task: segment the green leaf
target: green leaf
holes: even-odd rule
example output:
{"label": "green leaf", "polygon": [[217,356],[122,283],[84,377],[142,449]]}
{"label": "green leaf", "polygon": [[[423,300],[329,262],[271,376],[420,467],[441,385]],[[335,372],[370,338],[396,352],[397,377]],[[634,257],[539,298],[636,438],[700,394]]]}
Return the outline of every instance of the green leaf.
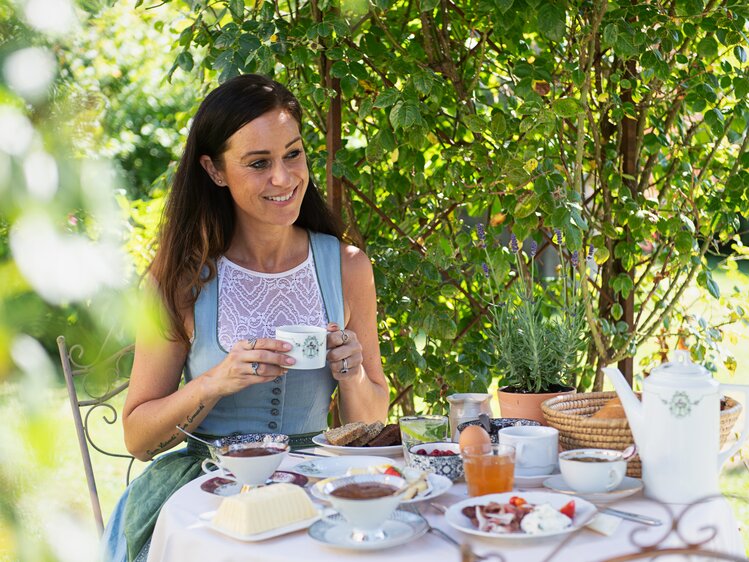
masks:
{"label": "green leaf", "polygon": [[749,92],[749,79],[747,78],[737,76],[733,78],[734,93],[737,99],[741,99],[746,97]]}
{"label": "green leaf", "polygon": [[353,98],[357,92],[358,86],[358,82],[357,78],[351,75],[347,75],[342,77],[340,82],[343,95],[348,98]]}
{"label": "green leaf", "polygon": [[419,93],[423,95],[427,95],[431,92],[433,81],[430,75],[426,72],[420,72],[414,75],[412,79],[414,86]]}
{"label": "green leaf", "polygon": [[593,258],[597,265],[601,265],[605,263],[610,258],[610,253],[607,247],[599,247],[595,249]]}
{"label": "green leaf", "polygon": [[552,109],[556,115],[562,118],[574,118],[582,109],[579,101],[573,98],[561,98],[554,101],[552,105]]}
{"label": "green leaf", "polygon": [[723,134],[724,128],[724,123],[725,119],[721,111],[717,108],[713,108],[705,113],[705,121],[708,125],[715,136],[719,136]]}
{"label": "green leaf", "polygon": [[550,4],[546,3],[539,9],[537,22],[538,30],[554,41],[560,41],[564,38],[566,30],[566,14],[563,8],[555,4]]}
{"label": "green leaf", "polygon": [[238,20],[243,18],[244,12],[244,0],[229,0],[229,9],[233,17]]}
{"label": "green leaf", "polygon": [[623,313],[623,308],[620,303],[615,303],[611,308],[611,313],[612,317],[616,320],[618,320],[622,317]]}
{"label": "green leaf", "polygon": [[679,253],[684,254],[688,254],[692,252],[693,245],[694,239],[690,233],[686,231],[682,231],[677,233],[674,239],[675,241],[675,247]]}
{"label": "green leaf", "polygon": [[176,63],[180,68],[186,72],[190,72],[194,66],[194,61],[190,51],[183,51],[177,56]]}
{"label": "green leaf", "polygon": [[513,5],[513,0],[495,0],[495,4],[496,6],[502,14],[506,13]]}
{"label": "green leaf", "polygon": [[519,197],[514,209],[513,214],[515,217],[520,219],[525,218],[533,214],[538,206],[539,200],[539,196],[534,192],[528,192]]}
{"label": "green leaf", "polygon": [[393,88],[389,88],[383,92],[378,95],[374,103],[374,107],[379,108],[387,108],[391,106],[396,103],[400,97],[400,93],[397,89]]}
{"label": "green leaf", "polygon": [[716,40],[711,36],[707,36],[700,41],[697,45],[697,54],[701,57],[709,58],[718,55],[718,45]]}
{"label": "green leaf", "polygon": [[420,0],[420,10],[424,12],[431,11],[435,9],[439,4],[439,0]]}
{"label": "green leaf", "polygon": [[736,58],[743,64],[747,62],[747,53],[743,46],[735,46],[733,51]]}
{"label": "green leaf", "polygon": [[331,67],[331,74],[333,77],[340,78],[349,75],[349,68],[347,63],[343,61],[336,61]]}
{"label": "green leaf", "polygon": [[611,46],[615,44],[618,36],[618,28],[615,23],[607,24],[604,29],[603,36],[604,43]]}
{"label": "green leaf", "polygon": [[398,101],[393,107],[390,112],[389,117],[391,124],[395,130],[400,129],[408,129],[420,122],[421,117],[418,106],[413,101]]}
{"label": "green leaf", "polygon": [[492,135],[499,137],[505,132],[506,128],[506,122],[504,114],[498,111],[492,115],[491,119],[490,128]]}
{"label": "green leaf", "polygon": [[475,114],[469,114],[464,117],[464,121],[466,125],[472,132],[476,133],[480,133],[484,131],[486,127],[486,123],[484,119],[480,116]]}

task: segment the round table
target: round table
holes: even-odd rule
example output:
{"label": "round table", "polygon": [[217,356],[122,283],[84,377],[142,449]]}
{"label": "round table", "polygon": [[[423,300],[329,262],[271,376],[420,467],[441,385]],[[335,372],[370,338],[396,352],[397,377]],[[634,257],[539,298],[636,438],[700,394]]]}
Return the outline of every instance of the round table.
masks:
{"label": "round table", "polygon": [[[217,509],[223,498],[201,490],[200,485],[215,475],[207,474],[183,486],[166,503],[160,513],[153,535],[148,558],[149,562],[235,562],[257,561],[280,562],[347,560],[358,558],[372,562],[428,561],[461,560],[460,549],[436,534],[428,533],[409,543],[385,550],[363,552],[334,548],[315,541],[303,530],[259,542],[243,542],[229,538],[209,528],[199,515]],[[664,526],[650,527],[617,518],[618,526],[609,537],[585,528],[574,534],[528,541],[511,541],[478,537],[462,533],[449,526],[442,515],[426,501],[416,504],[432,526],[440,529],[461,543],[469,543],[474,553],[481,555],[500,552],[504,560],[528,562],[550,560],[594,561],[638,553],[641,545],[658,544],[660,548],[684,546],[682,538],[695,543],[705,542],[701,547],[743,558],[744,549],[735,519],[727,501],[721,498],[688,510],[679,523],[680,535],[674,531],[665,507],[637,494],[611,505],[617,509],[653,516],[664,520]],[[456,483],[448,492],[436,499],[436,503],[448,506],[467,497],[465,483]],[[306,459],[288,455],[279,469],[293,471],[294,465]],[[686,506],[667,506],[678,516]],[[707,524],[718,533],[710,540],[711,532],[703,529]],[[394,464],[402,463],[402,459],[394,459]]]}

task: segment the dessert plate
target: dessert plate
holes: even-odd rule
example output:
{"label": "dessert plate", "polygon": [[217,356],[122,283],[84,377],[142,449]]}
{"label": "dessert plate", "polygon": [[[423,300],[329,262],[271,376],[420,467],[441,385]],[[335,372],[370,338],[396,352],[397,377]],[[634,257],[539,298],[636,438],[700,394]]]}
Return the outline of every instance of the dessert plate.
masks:
{"label": "dessert plate", "polygon": [[566,482],[563,477],[559,474],[546,479],[543,484],[547,488],[559,493],[573,495],[584,499],[594,503],[603,503],[610,502],[624,498],[634,494],[643,489],[643,482],[639,479],[625,476],[619,486],[610,492],[588,493],[582,493],[574,491]]}
{"label": "dessert plate", "polygon": [[330,515],[326,513],[325,518],[313,524],[308,530],[309,536],[315,540],[333,547],[357,550],[376,550],[389,548],[409,542],[427,533],[428,527],[426,520],[418,514],[397,509],[383,525],[384,538],[365,542],[356,541],[352,536],[352,529],[346,522],[340,514],[336,513]]}
{"label": "dessert plate", "polygon": [[312,438],[312,442],[316,445],[324,449],[339,455],[378,455],[390,457],[397,457],[403,455],[403,449],[402,445],[398,445],[377,447],[369,447],[365,446],[361,447],[342,446],[330,445],[322,433]]}
{"label": "dessert plate", "polygon": [[212,511],[203,513],[198,518],[206,522],[209,528],[224,535],[241,541],[252,542],[260,541],[308,528],[314,523],[320,519],[321,513],[318,511],[317,515],[311,518],[273,529],[261,533],[249,534],[242,534],[218,527],[214,525],[212,519],[216,512]]}
{"label": "dessert plate", "polygon": [[[221,477],[213,477],[201,483],[200,487],[203,491],[220,496],[229,496],[237,494],[241,491],[242,485],[232,480]],[[270,483],[289,483],[304,487],[308,481],[307,477],[293,472],[283,471],[275,471],[268,481]]]}
{"label": "dessert plate", "polygon": [[[444,476],[436,474],[428,474],[427,477],[428,488],[423,492],[408,500],[400,502],[400,505],[408,505],[427,500],[431,500],[447,492],[452,486],[453,482],[448,478]],[[327,481],[319,481],[309,489],[311,495],[317,499],[327,503],[329,499],[321,492],[322,488]]]}
{"label": "dessert plate", "polygon": [[293,471],[308,477],[319,478],[327,478],[345,475],[347,471],[352,468],[365,468],[382,464],[391,464],[392,462],[389,458],[374,456],[340,456],[338,457],[324,457],[307,460],[293,466]]}
{"label": "dessert plate", "polygon": [[571,525],[563,529],[540,533],[529,534],[524,532],[510,533],[495,533],[479,530],[462,512],[463,508],[471,506],[486,505],[492,502],[503,503],[509,503],[510,498],[519,495],[530,504],[537,505],[548,503],[555,509],[559,509],[570,501],[570,496],[563,494],[542,491],[544,492],[527,492],[523,493],[513,492],[486,495],[467,499],[452,505],[445,513],[445,518],[452,527],[465,533],[490,538],[514,541],[535,540],[546,537],[561,535],[576,531],[588,523],[597,512],[596,507],[591,503],[578,497],[575,498],[575,515]]}

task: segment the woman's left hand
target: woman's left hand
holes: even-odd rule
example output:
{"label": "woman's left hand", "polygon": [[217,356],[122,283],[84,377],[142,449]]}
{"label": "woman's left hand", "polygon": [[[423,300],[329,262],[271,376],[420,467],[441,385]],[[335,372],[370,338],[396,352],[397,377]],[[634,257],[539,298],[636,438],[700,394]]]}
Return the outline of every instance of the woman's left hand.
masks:
{"label": "woman's left hand", "polygon": [[357,337],[356,333],[351,330],[342,329],[337,323],[330,323],[327,327],[328,332],[327,339],[327,360],[330,365],[334,378],[339,381],[349,379],[359,375],[363,360],[362,347]]}

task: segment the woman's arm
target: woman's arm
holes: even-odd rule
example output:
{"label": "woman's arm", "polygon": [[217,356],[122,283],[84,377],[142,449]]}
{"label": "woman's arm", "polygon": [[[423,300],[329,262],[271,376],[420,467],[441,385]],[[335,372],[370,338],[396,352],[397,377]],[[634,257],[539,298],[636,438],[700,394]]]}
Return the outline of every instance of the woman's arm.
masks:
{"label": "woman's arm", "polygon": [[[283,365],[294,360],[281,353],[291,348],[284,342],[268,339],[260,339],[253,345],[244,339],[236,344],[221,363],[181,387],[179,385],[189,348],[181,343],[170,340],[157,330],[144,328],[139,330],[136,340],[135,355],[127,397],[123,410],[123,423],[126,448],[139,460],[148,460],[160,452],[170,449],[185,439],[184,435],[176,429],[177,424],[188,431],[194,431],[219,400],[251,385],[270,381],[285,372]],[[185,318],[189,333],[193,333],[192,313]],[[252,365],[253,361],[260,364],[256,375]]]}
{"label": "woman's arm", "polygon": [[[339,382],[339,403],[341,418],[344,423],[355,421],[372,422],[378,420],[385,421],[388,412],[389,394],[388,384],[383,371],[380,353],[377,326],[376,290],[371,262],[364,252],[353,246],[342,245],[342,274],[346,338],[339,331],[331,331],[328,337],[330,350],[328,356],[334,376]],[[344,357],[347,361],[348,373],[341,373]]]}

